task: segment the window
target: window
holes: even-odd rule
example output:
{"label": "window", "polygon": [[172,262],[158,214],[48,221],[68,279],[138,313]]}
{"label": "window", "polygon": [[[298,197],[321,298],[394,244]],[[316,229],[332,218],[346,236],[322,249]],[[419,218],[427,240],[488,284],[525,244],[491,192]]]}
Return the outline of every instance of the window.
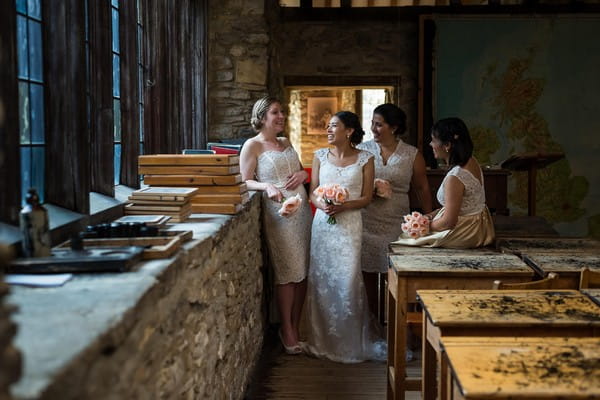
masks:
{"label": "window", "polygon": [[40,0],[16,0],[17,18],[17,49],[19,108],[20,165],[21,185],[21,201],[23,205],[28,189],[32,187],[36,189],[42,202],[44,201],[45,184],[44,180],[45,146],[44,97],[42,25],[42,16]]}
{"label": "window", "polygon": [[114,185],[120,184],[121,158],[121,120],[120,65],[119,23],[119,0],[111,0],[111,9],[112,17],[111,22],[112,38],[112,52],[113,92],[113,118],[114,152]]}

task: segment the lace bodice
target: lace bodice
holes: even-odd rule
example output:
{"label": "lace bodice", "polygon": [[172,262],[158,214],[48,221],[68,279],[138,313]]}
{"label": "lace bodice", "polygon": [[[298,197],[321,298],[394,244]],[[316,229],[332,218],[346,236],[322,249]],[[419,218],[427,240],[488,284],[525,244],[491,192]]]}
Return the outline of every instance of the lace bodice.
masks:
{"label": "lace bodice", "polygon": [[[319,181],[320,185],[337,183],[346,188],[349,192],[349,200],[353,200],[361,196],[363,183],[362,178],[362,168],[373,155],[366,151],[360,151],[356,162],[345,167],[339,167],[329,161],[328,157],[329,149],[325,148],[316,151],[315,156],[320,160],[320,166]],[[357,174],[357,168],[360,170]]]}
{"label": "lace bodice", "polygon": [[[481,212],[485,206],[485,194],[484,185],[469,171],[459,166],[455,166],[447,173],[438,190],[437,195],[438,202],[443,206],[445,205],[444,190],[444,186],[449,176],[454,176],[458,178],[465,187],[461,208],[459,214],[462,216],[475,214]],[[483,181],[483,174],[481,174],[482,183]]]}
{"label": "lace bodice", "polygon": [[258,181],[272,183],[278,188],[283,188],[290,175],[302,168],[297,154],[291,145],[282,151],[269,150],[262,153],[258,156],[256,169],[255,173]]}

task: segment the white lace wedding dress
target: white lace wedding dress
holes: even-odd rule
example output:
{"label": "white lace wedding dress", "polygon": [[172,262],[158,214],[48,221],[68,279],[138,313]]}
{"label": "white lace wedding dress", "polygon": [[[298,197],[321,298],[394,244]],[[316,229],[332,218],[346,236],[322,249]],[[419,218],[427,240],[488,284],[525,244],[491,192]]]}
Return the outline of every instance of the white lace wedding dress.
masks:
{"label": "white lace wedding dress", "polygon": [[[306,351],[316,356],[327,358],[336,362],[353,363],[369,360],[386,360],[387,348],[385,341],[377,335],[368,307],[361,269],[361,255],[362,221],[360,210],[351,210],[336,215],[336,224],[327,224],[328,215],[317,208],[312,227],[310,261],[307,295],[305,304],[307,336]],[[319,184],[337,183],[348,189],[350,200],[360,197],[362,189],[362,169],[372,155],[364,150],[360,152],[357,162],[347,167],[338,167],[328,161],[328,148],[315,151],[315,155],[320,161]]]}

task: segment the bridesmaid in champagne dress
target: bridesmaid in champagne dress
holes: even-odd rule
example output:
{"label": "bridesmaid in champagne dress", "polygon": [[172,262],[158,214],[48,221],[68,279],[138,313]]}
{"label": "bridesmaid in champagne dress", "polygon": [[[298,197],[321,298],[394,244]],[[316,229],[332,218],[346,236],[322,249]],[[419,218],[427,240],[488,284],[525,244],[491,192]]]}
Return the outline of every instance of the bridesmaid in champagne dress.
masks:
{"label": "bridesmaid in champagne dress", "polygon": [[403,234],[395,243],[412,246],[440,247],[451,248],[474,248],[488,245],[493,242],[495,235],[493,222],[489,211],[485,203],[485,193],[483,175],[481,168],[473,156],[473,144],[466,126],[463,121],[458,118],[447,118],[439,121],[432,127],[430,144],[436,158],[445,160],[447,164],[451,167],[441,184],[437,194],[437,199],[443,207],[428,214],[431,221],[430,225],[431,233],[427,235],[416,239],[410,238]]}
{"label": "bridesmaid in champagne dress", "polygon": [[[303,183],[309,176],[303,168],[296,153],[287,138],[277,136],[284,130],[285,117],[281,104],[277,99],[266,97],[257,101],[253,107],[251,124],[258,134],[244,143],[240,157],[241,172],[249,190],[262,191],[263,221],[263,234],[266,240],[270,258],[274,270],[277,304],[280,312],[281,326],[279,336],[287,354],[298,354],[302,351],[299,345],[299,323],[306,290],[306,279],[309,253],[311,213],[306,192]],[[282,200],[298,195],[303,199],[300,208],[293,214],[286,217],[278,214]]]}

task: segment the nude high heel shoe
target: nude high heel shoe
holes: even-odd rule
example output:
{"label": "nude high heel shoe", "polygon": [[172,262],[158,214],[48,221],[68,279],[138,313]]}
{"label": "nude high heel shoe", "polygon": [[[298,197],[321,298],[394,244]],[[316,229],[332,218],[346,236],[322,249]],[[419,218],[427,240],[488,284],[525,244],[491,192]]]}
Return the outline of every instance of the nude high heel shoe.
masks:
{"label": "nude high heel shoe", "polygon": [[281,342],[286,353],[286,354],[291,355],[297,355],[302,353],[302,348],[298,344],[291,346],[287,346],[284,341],[282,335],[281,330],[278,330],[278,335]]}

